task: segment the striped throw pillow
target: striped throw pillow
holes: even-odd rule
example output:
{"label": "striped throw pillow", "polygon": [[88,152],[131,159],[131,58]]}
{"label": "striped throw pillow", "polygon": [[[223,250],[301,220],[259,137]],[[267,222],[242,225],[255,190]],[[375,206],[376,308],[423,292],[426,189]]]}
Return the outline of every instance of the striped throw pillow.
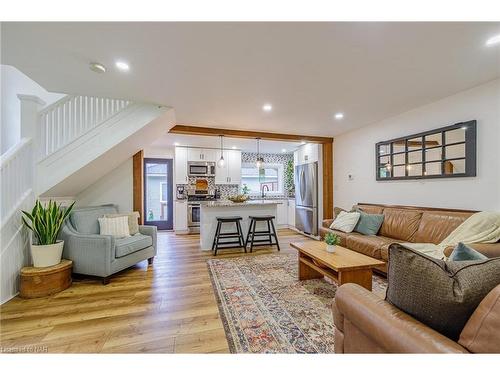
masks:
{"label": "striped throw pillow", "polygon": [[111,235],[118,238],[127,237],[131,236],[130,235],[128,221],[128,216],[119,216],[121,217],[108,218],[104,217],[98,218],[100,229],[100,235]]}

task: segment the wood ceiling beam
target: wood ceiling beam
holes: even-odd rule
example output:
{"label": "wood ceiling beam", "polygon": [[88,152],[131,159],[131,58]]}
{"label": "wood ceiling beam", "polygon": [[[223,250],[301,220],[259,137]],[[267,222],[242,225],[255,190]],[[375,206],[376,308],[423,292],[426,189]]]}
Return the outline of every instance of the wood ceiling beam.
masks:
{"label": "wood ceiling beam", "polygon": [[179,124],[170,129],[168,133],[190,135],[213,136],[218,136],[223,135],[228,137],[241,138],[259,138],[264,140],[287,141],[305,141],[311,143],[317,143],[324,144],[333,142],[333,138],[329,137],[311,136],[306,135],[286,134],[256,131],[239,130],[220,128],[212,128],[197,126],[183,125]]}

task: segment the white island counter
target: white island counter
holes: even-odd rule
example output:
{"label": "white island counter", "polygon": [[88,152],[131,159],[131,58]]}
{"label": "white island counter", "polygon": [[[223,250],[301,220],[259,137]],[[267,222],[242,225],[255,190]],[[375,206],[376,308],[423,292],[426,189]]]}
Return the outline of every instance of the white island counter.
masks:
{"label": "white island counter", "polygon": [[[277,204],[283,204],[283,201],[265,200],[250,200],[242,203],[234,203],[230,201],[217,201],[201,202],[200,221],[200,245],[202,250],[207,251],[211,250],[214,237],[217,225],[217,217],[232,216],[242,216],[241,224],[244,238],[245,239],[247,234],[250,220],[248,216],[257,215],[272,215],[277,216]],[[223,224],[222,233],[227,232],[236,232],[235,224]],[[257,223],[257,230],[268,229],[258,225],[263,223]]]}

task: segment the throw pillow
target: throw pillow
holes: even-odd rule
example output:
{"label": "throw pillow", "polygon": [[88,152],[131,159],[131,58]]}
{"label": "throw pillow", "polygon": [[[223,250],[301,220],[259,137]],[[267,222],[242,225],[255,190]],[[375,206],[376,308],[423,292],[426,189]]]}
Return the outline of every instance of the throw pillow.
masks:
{"label": "throw pillow", "polygon": [[356,210],[361,214],[359,220],[354,230],[359,233],[366,235],[376,235],[378,232],[383,222],[384,218],[384,214],[368,214],[360,210]]}
{"label": "throw pillow", "polygon": [[447,260],[452,261],[456,261],[477,260],[483,260],[488,259],[487,257],[470,247],[460,242],[454,249]]}
{"label": "throw pillow", "polygon": [[338,207],[334,207],[334,214],[333,219],[335,219],[340,213],[341,212],[348,212],[348,211],[342,208]]}
{"label": "throw pillow", "polygon": [[138,222],[139,216],[139,212],[135,211],[130,213],[107,214],[103,216],[107,218],[112,218],[125,216],[128,217],[128,221],[129,231],[130,235],[134,235],[138,233],[139,233],[139,226]]}
{"label": "throw pillow", "polygon": [[347,212],[341,211],[330,226],[330,229],[335,229],[343,232],[348,233],[352,232],[358,221],[360,217],[360,212]]}
{"label": "throw pillow", "polygon": [[386,300],[411,316],[451,339],[457,341],[461,332],[469,318],[486,295],[500,283],[500,258],[491,258],[484,260],[454,262],[437,259],[398,244],[392,244],[389,249],[388,272],[388,285]]}
{"label": "throw pillow", "polygon": [[128,216],[118,216],[120,217],[108,218],[104,217],[98,218],[100,229],[100,235],[111,235],[118,238],[127,237],[131,236],[130,235],[128,221]]}

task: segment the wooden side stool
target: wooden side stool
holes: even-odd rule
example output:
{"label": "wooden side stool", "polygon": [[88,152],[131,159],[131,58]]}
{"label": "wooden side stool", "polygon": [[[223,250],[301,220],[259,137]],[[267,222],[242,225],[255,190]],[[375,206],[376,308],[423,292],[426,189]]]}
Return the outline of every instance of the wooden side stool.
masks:
{"label": "wooden side stool", "polygon": [[30,267],[22,267],[20,275],[20,297],[25,298],[36,298],[51,295],[66,289],[72,284],[72,280],[71,276],[72,272],[72,261],[64,259],[58,264],[53,266],[40,268]]}

